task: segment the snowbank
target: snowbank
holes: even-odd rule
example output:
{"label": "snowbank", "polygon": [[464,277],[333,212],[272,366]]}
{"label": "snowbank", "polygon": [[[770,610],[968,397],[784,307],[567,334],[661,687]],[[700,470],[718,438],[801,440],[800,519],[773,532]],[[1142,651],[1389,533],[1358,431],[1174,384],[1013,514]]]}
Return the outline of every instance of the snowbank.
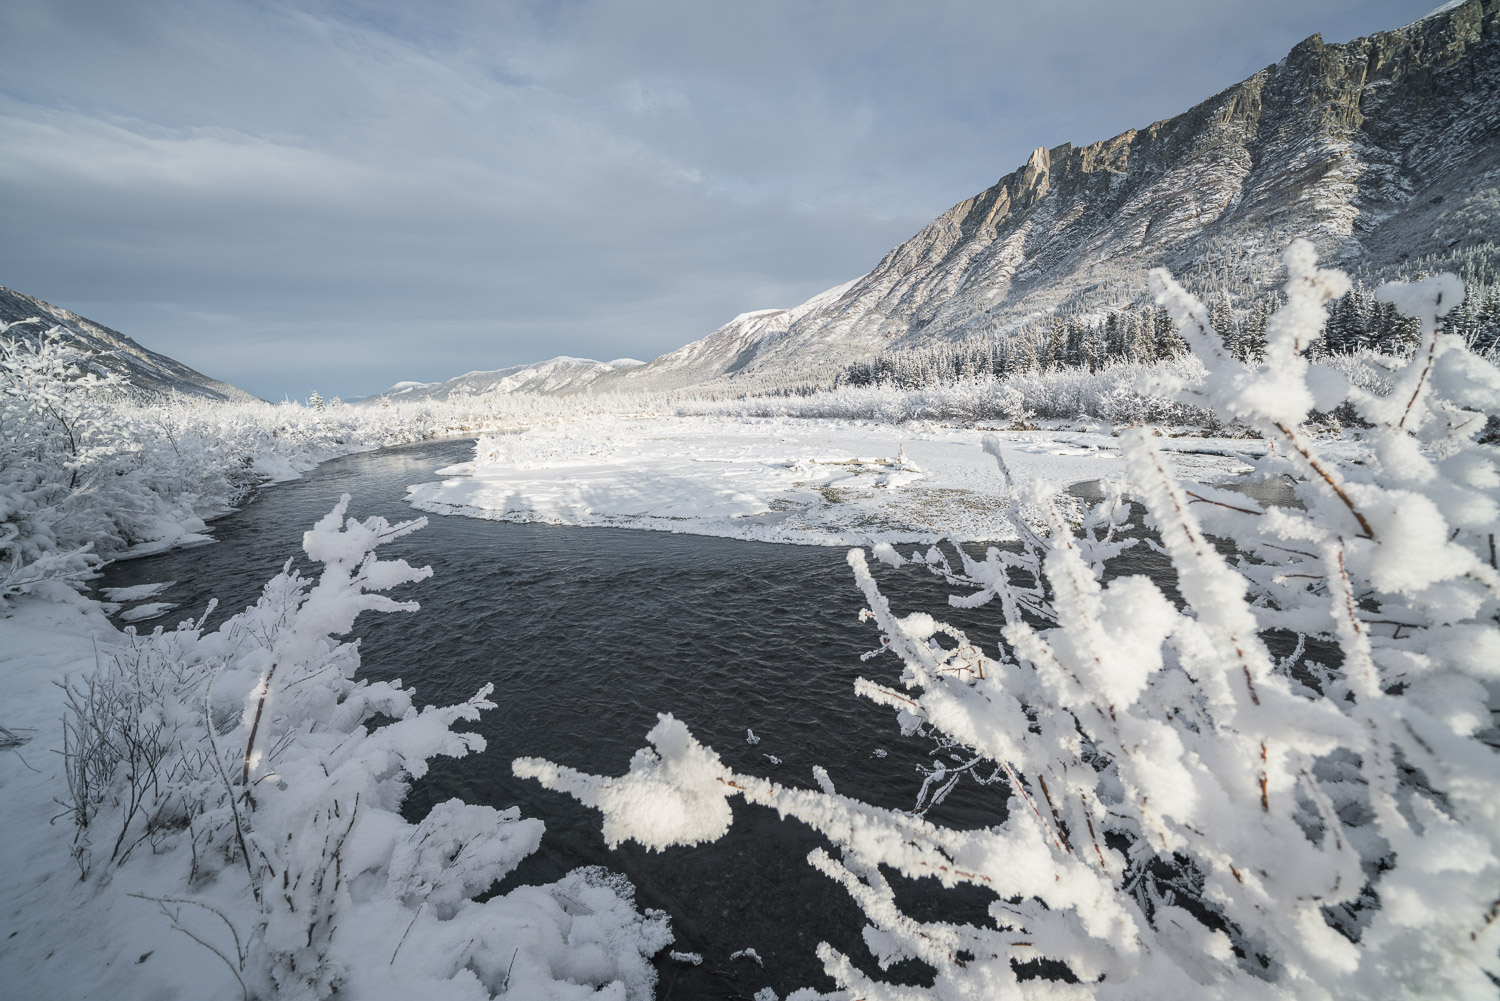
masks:
{"label": "snowbank", "polygon": [[[861,421],[688,416],[636,418],[592,418],[535,427],[522,433],[480,439],[474,461],[440,470],[448,479],[409,487],[411,504],[422,510],[500,520],[637,528],[773,542],[856,546],[875,541],[991,540],[1002,520],[998,472],[979,444],[986,432],[999,435],[1011,469],[1020,481],[1068,484],[1109,476],[1121,469],[1117,439],[1104,431],[1026,432],[911,424],[900,427]],[[1247,468],[1240,456],[1255,457],[1263,449],[1260,441],[1184,438],[1167,441],[1183,474],[1211,478]]]}

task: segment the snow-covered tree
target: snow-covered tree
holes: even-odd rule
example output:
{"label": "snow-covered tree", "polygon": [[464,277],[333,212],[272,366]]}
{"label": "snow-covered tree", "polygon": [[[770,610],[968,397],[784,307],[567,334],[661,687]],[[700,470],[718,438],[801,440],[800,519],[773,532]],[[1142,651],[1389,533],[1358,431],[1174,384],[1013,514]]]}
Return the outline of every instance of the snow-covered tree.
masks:
{"label": "snow-covered tree", "polygon": [[[86,355],[66,342],[59,327],[36,333],[20,329],[36,324],[35,319],[0,325],[0,604],[12,593],[29,590],[48,579],[77,583],[98,562],[92,553],[91,520],[83,511],[120,448],[110,405],[121,382],[118,376],[88,370]],[[60,524],[71,517],[76,524],[72,539]]]}
{"label": "snow-covered tree", "polygon": [[77,489],[115,449],[107,408],[99,401],[124,383],[115,373],[100,374],[86,368],[86,354],[66,343],[61,328],[54,327],[34,337],[11,334],[11,329],[33,321],[24,321],[0,327],[0,381],[0,471],[59,467],[66,471],[66,489]]}
{"label": "snow-covered tree", "polygon": [[[838,854],[816,849],[808,860],[850,894],[866,916],[865,941],[881,968],[913,958],[929,970],[928,987],[885,982],[825,944],[817,952],[844,998],[1492,998],[1500,971],[1500,767],[1491,707],[1500,695],[1500,579],[1493,540],[1500,527],[1500,455],[1474,438],[1500,404],[1500,373],[1439,324],[1464,293],[1452,275],[1383,289],[1379,297],[1420,325],[1421,342],[1381,393],[1355,387],[1335,369],[1310,361],[1329,301],[1348,289],[1345,276],[1317,268],[1310,243],[1287,250],[1286,305],[1266,321],[1263,363],[1239,362],[1210,324],[1208,310],[1161,270],[1152,274],[1152,293],[1208,374],[1159,378],[1155,391],[1255,429],[1271,447],[1253,475],[1293,485],[1296,505],[1269,507],[1236,492],[1177,482],[1147,431],[1121,435],[1128,476],[1075,526],[1040,488],[1008,481],[1010,522],[1021,548],[939,559],[934,569],[965,590],[954,605],[997,605],[1006,644],[988,653],[928,613],[897,614],[882,594],[859,549],[848,556],[886,650],[902,661],[897,682],[861,678],[855,692],[894,709],[902,729],[932,734],[950,758],[913,812],[880,809],[839,794],[825,771],[814,769],[817,791],[732,772],[679,721],[664,715],[621,777],[591,776],[546,760],[518,759],[514,770],[601,810],[605,839],[659,849],[717,839],[728,829],[735,795],[801,820],[826,835]],[[990,904],[984,921],[918,917],[903,910],[889,874],[983,892]],[[968,775],[996,792],[998,823],[982,829],[952,829],[931,818],[932,792]],[[1180,602],[1140,575],[1104,581],[1106,563],[1130,544],[1153,544],[1172,560]],[[1366,454],[1326,447],[1302,427],[1307,414],[1345,405],[1369,425]],[[1126,536],[1130,502],[1143,505],[1151,532],[1145,543]],[[1031,529],[1023,504],[1047,513],[1047,534]],[[888,547],[877,548],[886,563],[907,562]]]}

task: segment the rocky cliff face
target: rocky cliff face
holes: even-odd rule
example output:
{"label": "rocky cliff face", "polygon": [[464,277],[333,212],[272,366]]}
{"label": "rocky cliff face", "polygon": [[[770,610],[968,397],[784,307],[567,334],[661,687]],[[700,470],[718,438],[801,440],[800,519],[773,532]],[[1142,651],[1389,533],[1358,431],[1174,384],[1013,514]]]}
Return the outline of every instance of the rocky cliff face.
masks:
{"label": "rocky cliff face", "polygon": [[101,369],[122,374],[141,397],[154,398],[177,393],[217,400],[246,401],[255,399],[252,395],[228,383],[210,378],[169,357],[142,347],[124,334],[34,297],[0,286],[0,323],[12,323],[32,318],[40,319],[39,323],[16,328],[12,333],[35,334],[59,326],[69,342],[96,355],[94,362]]}
{"label": "rocky cliff face", "polygon": [[1297,45],[1285,59],[1173,118],[1082,147],[1037,149],[1022,167],[940,216],[861,278],[792,310],[739,318],[716,333],[630,374],[641,388],[683,384],[681,358],[690,357],[695,380],[757,381],[815,372],[887,350],[1001,331],[1053,309],[1105,310],[1140,297],[1148,268],[1164,264],[1177,269],[1204,262],[1261,267],[1268,282],[1275,276],[1275,253],[1299,235],[1314,239],[1323,258],[1378,269],[1407,258],[1500,238],[1500,0],[1467,0],[1404,28],[1333,46],[1315,36]]}

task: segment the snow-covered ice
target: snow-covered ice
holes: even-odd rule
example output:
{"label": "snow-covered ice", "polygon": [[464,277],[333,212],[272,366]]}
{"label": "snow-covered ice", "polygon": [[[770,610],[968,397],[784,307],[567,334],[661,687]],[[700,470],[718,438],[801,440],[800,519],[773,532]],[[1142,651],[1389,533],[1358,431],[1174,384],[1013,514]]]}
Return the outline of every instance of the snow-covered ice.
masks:
{"label": "snow-covered ice", "polygon": [[177,603],[165,602],[151,602],[139,605],[119,613],[120,620],[127,623],[141,622],[157,618],[178,607]]}
{"label": "snow-covered ice", "polygon": [[[438,471],[446,479],[409,487],[410,503],[422,510],[500,520],[649,529],[761,541],[832,545],[993,538],[1001,504],[997,466],[979,447],[983,434],[996,433],[1018,482],[1045,480],[1063,485],[1110,476],[1121,468],[1117,439],[1102,431],[1012,431],[915,423],[897,426],[860,421],[690,416],[686,417],[592,418],[535,426],[522,433],[480,439],[475,460]],[[1185,475],[1222,476],[1247,467],[1236,455],[1257,456],[1262,442],[1195,438],[1167,440],[1179,468]]]}
{"label": "snow-covered ice", "polygon": [[100,593],[108,600],[112,602],[124,602],[143,601],[159,594],[176,583],[174,580],[165,582],[149,583],[125,587],[100,588]]}

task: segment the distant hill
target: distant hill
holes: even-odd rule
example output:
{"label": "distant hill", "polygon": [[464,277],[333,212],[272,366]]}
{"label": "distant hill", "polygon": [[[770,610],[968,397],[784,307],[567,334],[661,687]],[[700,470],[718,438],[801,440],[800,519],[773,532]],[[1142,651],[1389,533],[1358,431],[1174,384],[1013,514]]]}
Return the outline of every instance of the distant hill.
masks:
{"label": "distant hill", "polygon": [[101,368],[122,374],[140,395],[147,398],[161,397],[176,393],[226,401],[249,401],[257,398],[231,384],[211,378],[171,358],[143,347],[126,335],[32,296],[0,286],[0,322],[11,323],[35,317],[42,322],[15,328],[8,334],[0,336],[33,335],[54,327],[61,327],[68,342],[96,354],[95,363]]}
{"label": "distant hill", "polygon": [[632,359],[622,359],[606,362],[562,356],[545,361],[496,370],[471,372],[445,381],[432,383],[400,382],[381,393],[355,401],[362,404],[376,403],[383,399],[392,401],[445,400],[458,396],[498,392],[557,394],[584,391],[603,376],[643,366],[642,362]]}
{"label": "distant hill", "polygon": [[799,306],[788,309],[768,309],[742,313],[707,337],[660,356],[648,364],[612,372],[601,378],[595,388],[600,391],[643,389],[656,391],[677,389],[705,384],[723,376],[732,376],[754,364],[763,345],[784,335],[802,318],[836,301],[856,282],[852,281],[824,292]]}

